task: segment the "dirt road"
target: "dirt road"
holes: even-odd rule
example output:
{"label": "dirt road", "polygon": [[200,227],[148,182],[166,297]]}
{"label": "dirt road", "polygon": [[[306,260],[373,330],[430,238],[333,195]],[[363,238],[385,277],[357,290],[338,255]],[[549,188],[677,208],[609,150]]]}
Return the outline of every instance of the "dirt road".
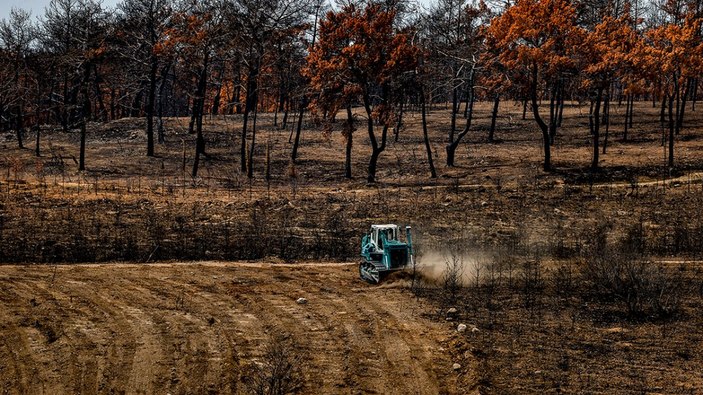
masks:
{"label": "dirt road", "polygon": [[[246,365],[262,357],[264,346],[275,332],[287,333],[303,359],[304,393],[327,394],[341,393],[418,394],[460,393],[448,348],[454,335],[449,327],[422,317],[430,308],[414,299],[399,280],[375,288],[357,280],[356,265],[290,265],[226,264],[213,262],[196,264],[31,266],[0,266],[0,393],[245,393],[243,382]],[[295,303],[300,296],[308,300],[307,304]]]}

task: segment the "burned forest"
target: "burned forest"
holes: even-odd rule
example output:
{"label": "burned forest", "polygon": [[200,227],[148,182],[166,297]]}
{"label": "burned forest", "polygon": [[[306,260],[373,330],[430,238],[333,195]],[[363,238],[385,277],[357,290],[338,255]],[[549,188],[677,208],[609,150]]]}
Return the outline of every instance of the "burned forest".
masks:
{"label": "burned forest", "polygon": [[703,72],[703,2],[668,0],[476,0],[371,1],[231,0],[120,0],[47,0],[42,9],[15,8],[0,17],[0,393],[338,394],[542,394],[703,394],[703,113],[699,107]]}

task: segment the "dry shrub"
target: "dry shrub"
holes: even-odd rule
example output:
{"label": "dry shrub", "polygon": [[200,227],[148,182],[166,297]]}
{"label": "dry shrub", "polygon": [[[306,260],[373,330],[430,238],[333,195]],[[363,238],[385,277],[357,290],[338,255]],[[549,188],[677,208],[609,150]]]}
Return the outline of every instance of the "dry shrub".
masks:
{"label": "dry shrub", "polygon": [[627,253],[634,254],[645,254],[647,250],[646,232],[643,219],[641,217],[638,222],[628,226],[624,229],[624,237],[621,243],[621,250]]}
{"label": "dry shrub", "polygon": [[540,302],[545,289],[544,279],[543,279],[541,263],[539,259],[537,259],[524,261],[520,268],[519,278],[520,280],[520,299],[524,308],[529,311],[531,316],[538,312],[540,306]]}
{"label": "dry shrub", "polygon": [[298,353],[291,339],[282,334],[274,334],[267,343],[261,360],[253,362],[248,366],[245,372],[244,383],[249,393],[257,395],[281,395],[297,393],[303,386],[303,376],[301,367],[303,360],[302,356]]}
{"label": "dry shrub", "polygon": [[606,303],[617,303],[625,308],[628,319],[640,319],[653,318],[657,319],[673,317],[681,308],[681,296],[683,281],[680,274],[641,256],[612,252],[600,255],[586,261],[582,273],[582,279],[586,286],[587,296]]}
{"label": "dry shrub", "polygon": [[699,216],[676,218],[670,226],[669,236],[670,240],[667,244],[666,252],[675,255],[693,254],[699,256],[703,248],[703,224]]}
{"label": "dry shrub", "polygon": [[628,318],[633,319],[653,318],[657,319],[673,317],[680,309],[681,289],[683,285],[683,280],[680,274],[650,260],[644,254],[646,247],[644,226],[642,220],[625,230],[624,238],[615,247],[609,240],[612,227],[611,222],[600,220],[592,229],[585,243],[589,246],[581,273],[586,298],[591,298],[609,304],[615,303],[623,307]]}
{"label": "dry shrub", "polygon": [[460,291],[463,287],[462,279],[463,279],[465,270],[464,266],[464,262],[462,258],[456,254],[452,254],[452,256],[445,260],[445,267],[441,277],[442,291],[442,296],[445,306],[450,305],[456,305]]}

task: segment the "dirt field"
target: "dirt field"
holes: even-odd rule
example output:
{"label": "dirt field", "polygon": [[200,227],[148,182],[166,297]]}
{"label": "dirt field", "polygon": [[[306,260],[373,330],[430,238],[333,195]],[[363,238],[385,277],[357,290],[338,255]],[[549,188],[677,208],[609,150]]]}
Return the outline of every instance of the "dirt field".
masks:
{"label": "dirt field", "polygon": [[[203,262],[195,264],[40,266],[0,266],[0,379],[2,393],[170,393],[174,394],[244,392],[243,375],[247,364],[260,358],[266,343],[274,332],[288,335],[302,357],[303,393],[396,394],[424,394],[457,393],[457,372],[452,371],[452,328],[424,318],[430,306],[414,299],[403,280],[395,280],[376,288],[359,281],[356,266],[339,264],[284,266]],[[295,303],[300,296],[309,300],[306,305]]]}

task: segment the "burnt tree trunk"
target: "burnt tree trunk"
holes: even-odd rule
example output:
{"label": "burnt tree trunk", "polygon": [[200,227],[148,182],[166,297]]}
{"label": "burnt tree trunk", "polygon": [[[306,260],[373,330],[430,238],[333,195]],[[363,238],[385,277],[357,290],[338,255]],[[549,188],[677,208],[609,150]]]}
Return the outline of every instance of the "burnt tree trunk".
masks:
{"label": "burnt tree trunk", "polygon": [[158,67],[158,58],[152,54],[150,61],[148,94],[147,97],[146,109],[147,132],[146,130],[147,138],[147,151],[146,155],[150,157],[154,156],[154,112],[156,96],[156,83]]}
{"label": "burnt tree trunk", "polygon": [[471,84],[467,84],[465,93],[466,101],[463,113],[463,117],[465,118],[468,117],[469,112],[469,108],[470,102],[469,104],[470,90],[472,89]]}
{"label": "burnt tree trunk", "polygon": [[557,105],[558,107],[557,98],[558,86],[554,85],[551,89],[549,107],[549,123],[548,127],[549,131],[549,139],[550,145],[554,145],[556,137],[557,129],[557,118],[558,114]]}
{"label": "burnt tree trunk", "polygon": [[564,90],[563,83],[560,87],[559,91],[558,102],[558,106],[557,127],[562,127],[563,114],[564,106]]}
{"label": "burnt tree trunk", "polygon": [[139,117],[141,115],[141,111],[143,94],[143,86],[140,86],[140,88],[137,92],[131,105],[129,116],[133,118]]}
{"label": "burnt tree trunk", "polygon": [[610,113],[609,115],[610,107],[610,94],[608,93],[605,98],[603,108],[603,117],[602,119],[605,126],[604,140],[603,144],[602,153],[606,154],[607,147],[608,143],[609,135]]}
{"label": "burnt tree trunk", "polygon": [[90,116],[90,101],[88,93],[88,86],[87,86],[90,74],[89,64],[84,64],[84,72],[83,79],[80,83],[81,88],[80,89],[82,96],[82,101],[80,119],[80,138],[79,161],[79,171],[85,171],[85,153],[87,132],[86,127],[87,120]]}
{"label": "burnt tree trunk", "polygon": [[550,137],[549,128],[545,122],[542,119],[539,113],[537,90],[537,86],[538,70],[536,64],[533,64],[532,69],[532,74],[530,92],[533,116],[542,133],[543,140],[544,158],[543,167],[544,171],[550,171],[551,169]]}
{"label": "burnt tree trunk", "polygon": [[165,133],[163,123],[163,113],[164,91],[169,70],[171,65],[168,61],[163,68],[161,74],[158,92],[158,102],[157,117],[158,143],[162,145],[165,141]]}
{"label": "burnt tree trunk", "polygon": [[304,112],[307,105],[307,99],[305,95],[301,100],[297,122],[296,131],[291,154],[291,159],[294,163],[296,162],[302,127]]}
{"label": "burnt tree trunk", "polygon": [[[286,103],[289,99],[288,98],[288,89],[289,79],[282,79],[279,85],[279,95],[274,117],[274,126],[278,127],[278,114],[284,112],[286,107]],[[292,71],[291,69],[291,65],[289,62],[287,71],[289,75]],[[284,73],[282,69],[278,71],[282,74]],[[284,129],[285,125],[281,128]]]}
{"label": "burnt tree trunk", "polygon": [[631,130],[633,127],[633,122],[634,102],[634,94],[632,95],[630,95],[630,99],[629,118],[629,126]]}
{"label": "burnt tree trunk", "polygon": [[421,86],[420,91],[420,99],[422,120],[423,136],[424,143],[427,155],[429,170],[430,168],[430,178],[437,178],[436,170],[433,162],[432,151],[429,138],[427,126],[426,113],[426,102],[424,90]]}
{"label": "burnt tree trunk", "polygon": [[[377,162],[380,155],[386,148],[387,138],[387,134],[389,127],[388,123],[384,122],[382,130],[380,145],[374,130],[374,121],[369,94],[366,90],[363,95],[363,102],[367,117],[367,130],[372,147],[372,151],[369,163],[367,182],[370,183],[374,183],[376,179]],[[384,99],[387,98],[387,93],[388,87],[385,86],[381,88],[384,91],[383,95]]]}
{"label": "burnt tree trunk", "polygon": [[34,126],[34,129],[36,133],[35,153],[36,158],[41,156],[40,147],[41,128],[38,124]]}
{"label": "burnt tree trunk", "polygon": [[281,129],[285,130],[287,127],[288,120],[289,116],[289,112],[291,105],[291,101],[289,97],[286,101],[284,108],[283,116],[282,118]]}
{"label": "burnt tree trunk", "polygon": [[590,126],[591,124],[591,131],[593,142],[593,153],[591,167],[591,171],[597,171],[599,164],[599,155],[600,125],[600,118],[601,104],[603,89],[604,88],[600,87],[597,92],[594,111],[589,118],[591,119]]}
{"label": "burnt tree trunk", "polygon": [[221,100],[222,82],[223,78],[224,70],[223,71],[224,66],[221,61],[217,63],[219,65],[217,73],[216,85],[215,88],[216,88],[215,95],[213,99],[212,109],[211,114],[215,116],[219,114],[221,104]]}
{"label": "burnt tree trunk", "polygon": [[697,103],[698,87],[698,78],[694,78],[692,82],[691,106],[691,111],[695,111],[696,101]]}
{"label": "burnt tree trunk", "polygon": [[69,84],[68,73],[67,70],[64,74],[63,85],[63,93],[61,115],[61,123],[63,132],[66,133],[69,131],[69,114],[68,107],[69,103],[68,102],[69,90],[68,86]]}
{"label": "burnt tree trunk", "polygon": [[630,127],[630,96],[625,97],[625,122],[622,134],[622,139],[626,141],[627,141],[627,133]]}
{"label": "burnt tree trunk", "polygon": [[102,81],[102,77],[99,74],[97,66],[93,66],[94,72],[94,89],[96,97],[97,105],[97,109],[100,116],[100,120],[103,122],[107,122],[107,110],[104,102],[103,97],[101,90],[100,85]]}
{"label": "burnt tree trunk", "polygon": [[679,104],[677,112],[676,129],[676,134],[678,135],[683,126],[684,114],[687,102],[691,89],[691,79],[688,79],[684,88],[684,91]]}
{"label": "burnt tree trunk", "polygon": [[198,79],[198,83],[194,100],[193,109],[193,120],[195,121],[196,141],[196,147],[192,173],[193,178],[197,177],[199,168],[200,154],[205,155],[205,142],[203,134],[202,125],[204,102],[207,83],[207,71],[209,64],[209,51],[205,51],[202,68]]}
{"label": "burnt tree trunk", "polygon": [[668,140],[668,160],[667,164],[670,169],[674,167],[674,143],[675,133],[674,100],[674,94],[670,94],[668,98],[668,127],[669,133]]}
{"label": "burnt tree trunk", "polygon": [[404,107],[404,100],[401,99],[400,104],[397,120],[394,132],[394,141],[397,142],[399,141],[399,134],[403,123]]}
{"label": "burnt tree trunk", "polygon": [[347,123],[344,136],[346,141],[345,158],[345,178],[352,179],[352,165],[351,160],[353,139],[354,125],[353,116],[351,108],[351,104],[348,104],[346,109],[347,115]]}
{"label": "burnt tree trunk", "polygon": [[450,126],[449,136],[448,141],[450,144],[453,142],[456,128],[456,123],[458,107],[458,89],[456,86],[452,91],[452,108]]}
{"label": "burnt tree trunk", "polygon": [[24,125],[23,118],[24,116],[21,105],[16,106],[15,119],[15,126],[16,134],[18,142],[18,148],[24,149],[24,143],[23,139],[24,129]]}
{"label": "burnt tree trunk", "polygon": [[252,180],[253,176],[253,161],[256,142],[257,122],[258,112],[259,106],[257,101],[254,106],[253,115],[253,119],[251,131],[251,143],[249,147],[249,151],[247,159],[247,177]]}
{"label": "burnt tree trunk", "polygon": [[247,171],[247,136],[249,116],[254,109],[258,101],[257,92],[258,85],[257,83],[259,70],[258,63],[253,63],[250,69],[247,80],[247,84],[245,106],[244,110],[240,152],[240,167],[242,172]]}
{"label": "burnt tree trunk", "polygon": [[86,137],[86,122],[85,118],[81,118],[79,127],[80,129],[80,137],[79,160],[79,171],[85,171],[85,159]]}
{"label": "burnt tree trunk", "polygon": [[495,95],[494,100],[492,113],[491,118],[491,125],[489,130],[488,141],[489,143],[493,143],[498,112],[499,107],[500,99],[499,95]]}
{"label": "burnt tree trunk", "polygon": [[472,69],[469,81],[469,104],[465,127],[454,140],[454,131],[450,131],[450,138],[449,143],[446,147],[446,151],[447,157],[446,162],[447,166],[452,167],[455,165],[455,156],[456,150],[464,136],[469,132],[473,116],[473,110],[475,98],[474,81],[475,69]]}
{"label": "burnt tree trunk", "polygon": [[113,86],[110,91],[110,120],[115,120],[116,116],[116,103],[115,105],[116,90]]}

